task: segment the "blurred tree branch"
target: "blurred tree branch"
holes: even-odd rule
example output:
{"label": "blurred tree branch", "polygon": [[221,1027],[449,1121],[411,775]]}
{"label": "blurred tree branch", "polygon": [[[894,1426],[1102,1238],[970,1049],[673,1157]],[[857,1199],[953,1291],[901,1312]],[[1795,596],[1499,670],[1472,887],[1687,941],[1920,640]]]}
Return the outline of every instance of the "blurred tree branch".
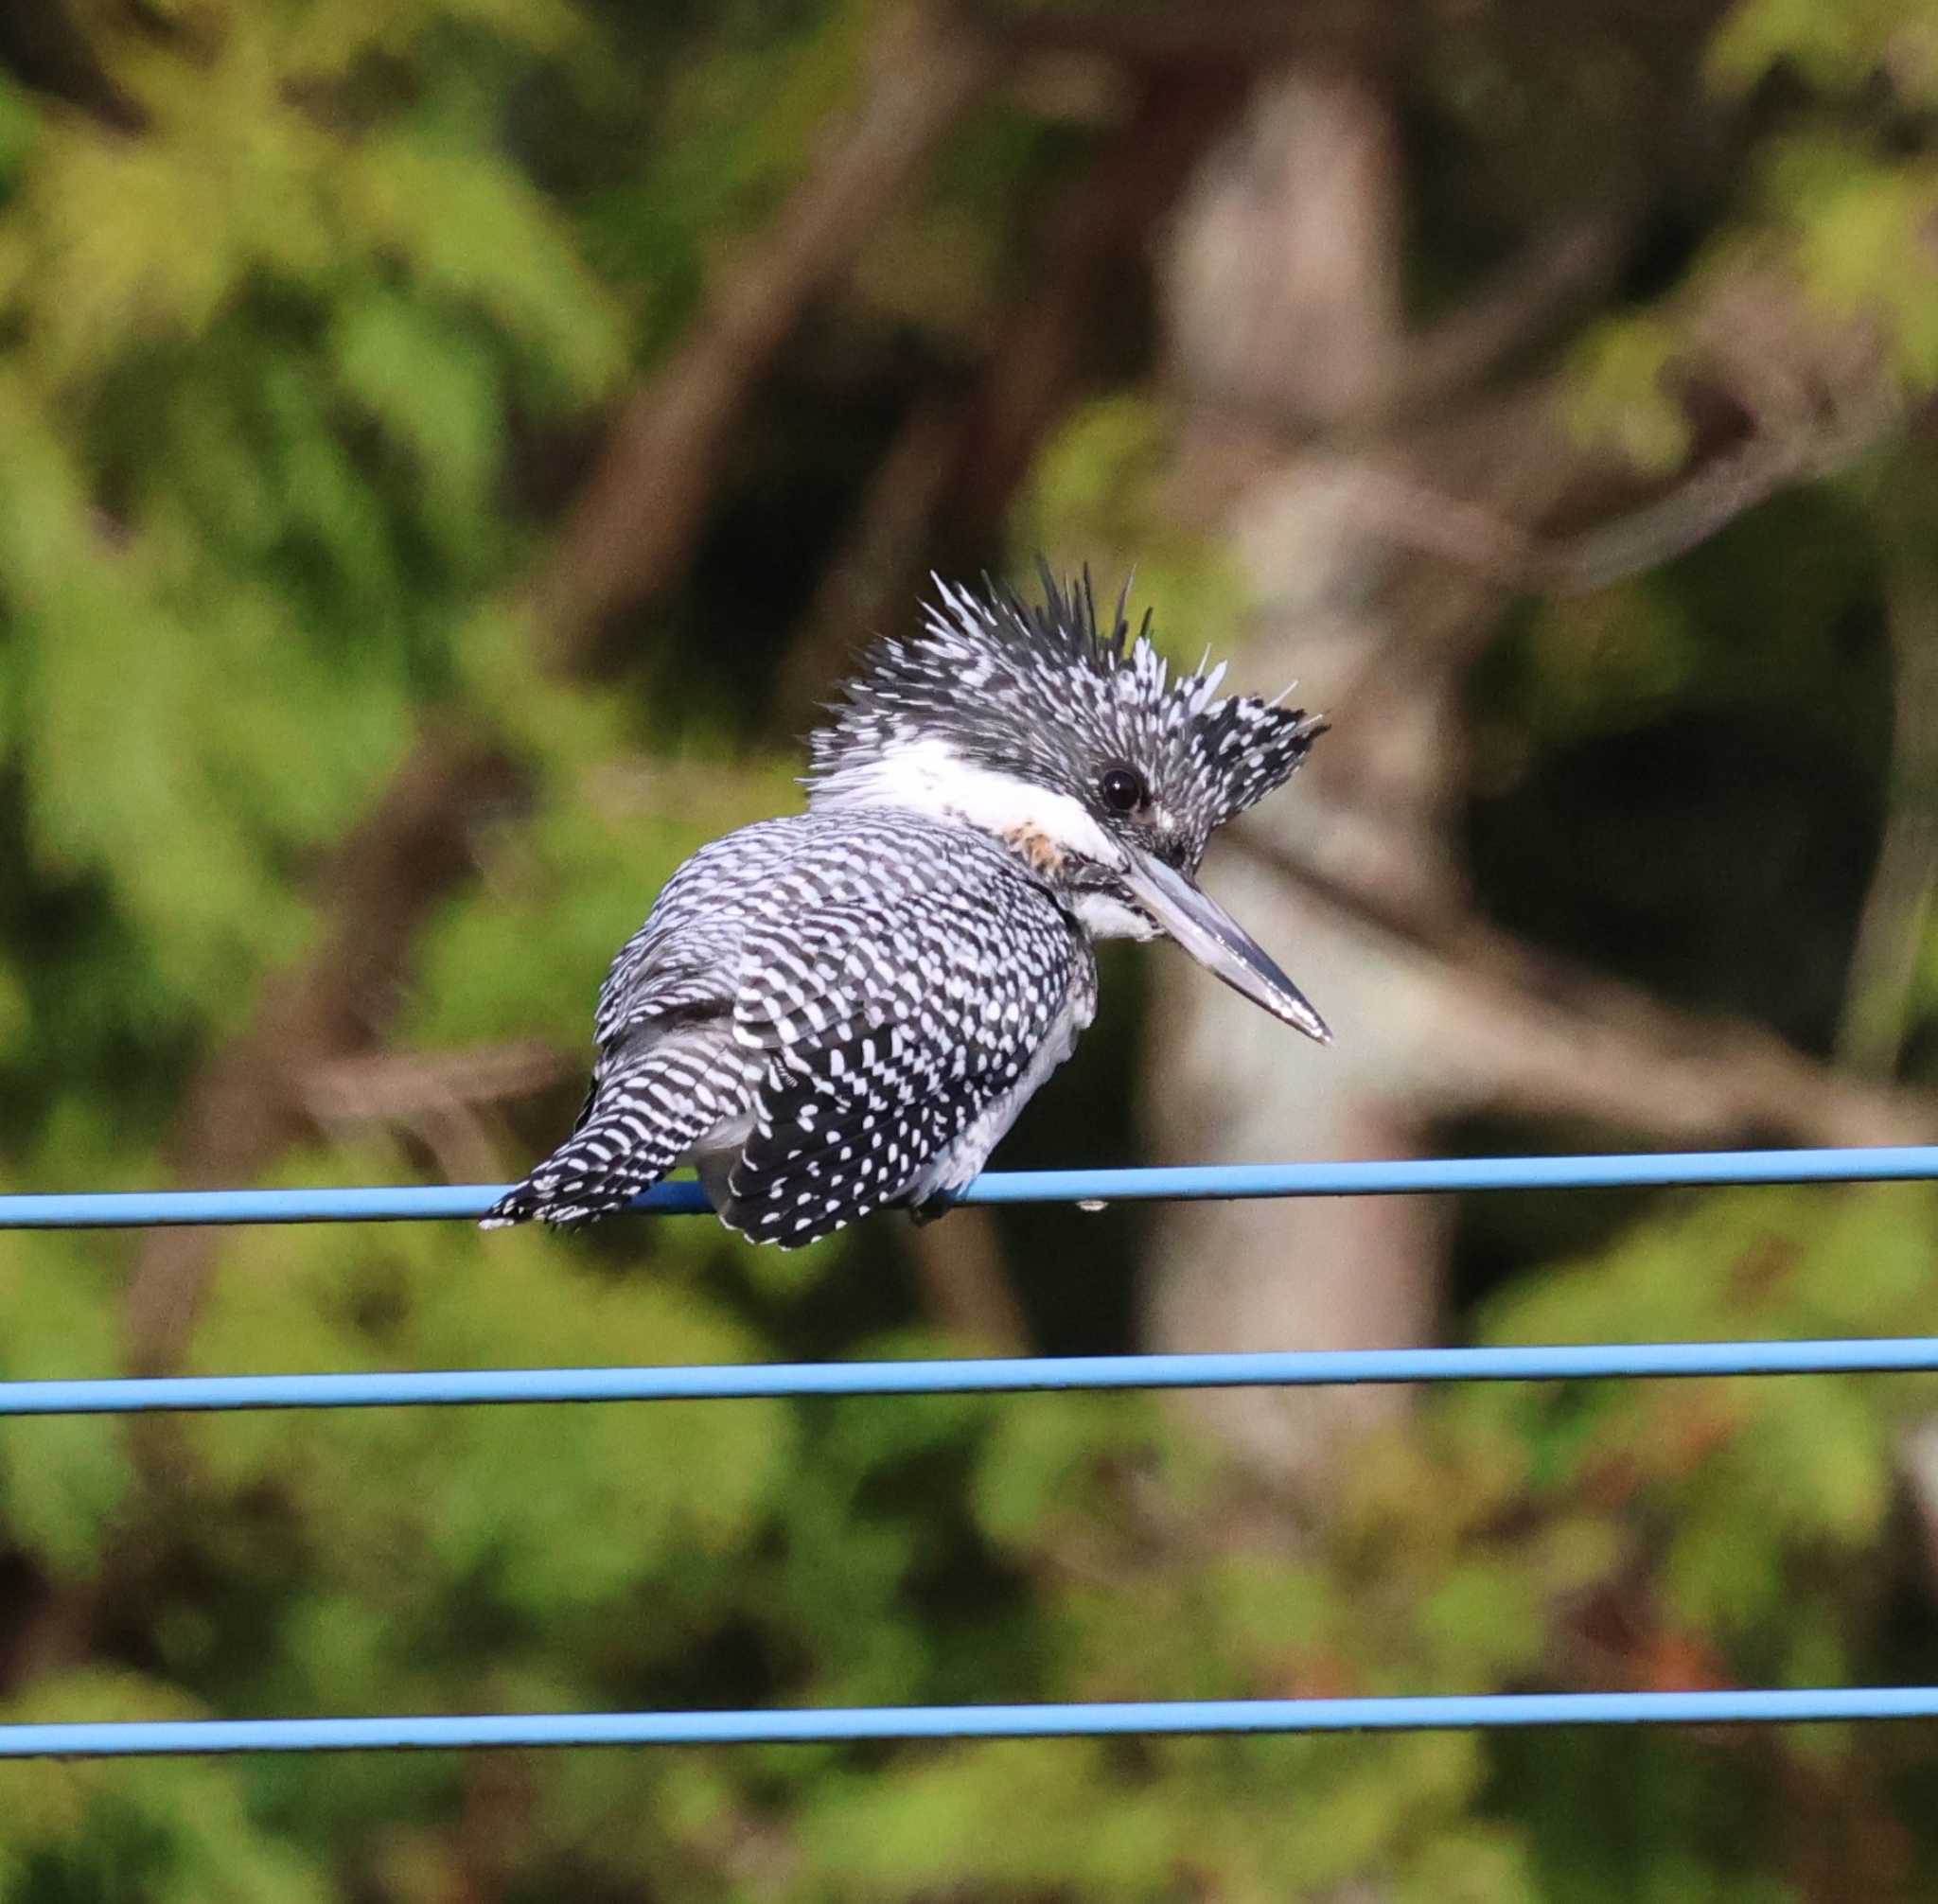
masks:
{"label": "blurred tree branch", "polygon": [[38,0],[36,5],[0,8],[0,63],[28,86],[90,114],[108,129],[126,134],[142,132],[149,121],[145,110],[115,82],[84,27],[77,20],[71,0]]}
{"label": "blurred tree branch", "polygon": [[[1515,359],[1533,349],[1608,288],[1621,266],[1637,223],[1634,208],[1625,205],[1566,221],[1533,238],[1493,278],[1441,320],[1395,341],[1379,385],[1353,407],[1350,432],[1414,430],[1441,406],[1474,403],[1478,391]],[[1275,427],[1292,444],[1311,440],[1316,419],[1297,404],[1260,400],[1244,386],[1258,373],[1256,364],[1245,364],[1228,386],[1201,377],[1192,384],[1191,402],[1203,411],[1224,412],[1247,428]],[[1490,539],[1476,526],[1454,538],[1455,553],[1476,545],[1478,561],[1521,571],[1528,556],[1504,524]]]}
{"label": "blurred tree branch", "polygon": [[1006,1273],[1005,1256],[992,1211],[972,1206],[952,1210],[948,1221],[910,1227],[907,1243],[929,1313],[942,1328],[988,1353],[1028,1354],[1031,1343],[1027,1323]]}
{"label": "blurred tree branch", "polygon": [[528,599],[555,665],[569,675],[601,662],[603,625],[615,611],[666,588],[685,566],[716,483],[731,430],[804,310],[844,270],[952,124],[998,71],[997,54],[988,39],[943,12],[916,11],[879,53],[869,96],[825,141],[810,171],[769,230],[721,280],[688,338],[644,388],[624,407],[598,465],[566,521]]}
{"label": "blurred tree branch", "polygon": [[1212,0],[1191,7],[1035,6],[1012,9],[990,4],[968,5],[963,11],[1011,49],[1034,53],[1100,56],[1167,81],[1177,79],[1180,69],[1201,64],[1262,71],[1298,59],[1343,58],[1361,63],[1395,55],[1420,26],[1415,9],[1357,0],[1317,0],[1291,7],[1275,0]]}
{"label": "blurred tree branch", "polygon": [[1580,310],[1612,281],[1633,238],[1636,220],[1632,207],[1624,206],[1565,222],[1532,238],[1498,275],[1441,321],[1414,334],[1386,405],[1389,415],[1413,417],[1445,400],[1468,397],[1510,360],[1537,344],[1569,314]]}
{"label": "blurred tree branch", "polygon": [[1607,587],[1687,553],[1779,491],[1842,472],[1906,421],[1910,412],[1893,397],[1880,394],[1875,401],[1826,428],[1798,427],[1788,433],[1760,434],[1698,463],[1658,497],[1576,535],[1548,535],[1523,527],[1484,505],[1441,492],[1394,468],[1366,464],[1354,473],[1353,509],[1360,525],[1402,548],[1444,557],[1511,589],[1575,594]]}
{"label": "blurred tree branch", "polygon": [[789,726],[802,725],[847,659],[915,591],[925,560],[948,573],[972,571],[990,560],[1003,520],[1043,441],[1081,396],[1094,353],[1099,312],[1119,272],[1128,276],[1207,146],[1227,121],[1242,95],[1242,74],[1207,64],[1162,82],[1153,79],[1094,162],[1054,200],[1036,235],[1030,288],[1005,317],[974,381],[960,398],[919,397],[871,483],[844,545],[831,564],[801,636],[785,660],[778,699]]}
{"label": "blurred tree branch", "polygon": [[457,1051],[379,1051],[328,1061],[301,1084],[301,1102],[311,1123],[327,1131],[360,1134],[375,1126],[414,1138],[430,1151],[448,1182],[490,1182],[501,1157],[498,1107],[510,1101],[530,1097],[563,1079],[577,1061],[541,1041],[525,1041]]}
{"label": "blurred tree branch", "polygon": [[[1545,372],[1500,397],[1495,414],[1515,431],[1533,421],[1567,474],[1549,485],[1548,515],[1592,516],[1589,527],[1557,530],[1517,520],[1496,505],[1426,479],[1407,466],[1405,437],[1418,435],[1430,458],[1440,446],[1419,421],[1436,398],[1469,397],[1503,360],[1534,340],[1566,303],[1593,287],[1617,259],[1627,222],[1613,212],[1531,245],[1495,286],[1433,329],[1410,337],[1393,386],[1406,400],[1380,406],[1387,442],[1349,446],[1348,517],[1354,527],[1411,553],[1439,556],[1506,589],[1568,594],[1604,588],[1684,555],[1779,491],[1843,473],[1891,437],[1929,420],[1931,405],[1913,405],[1889,373],[1882,342],[1861,319],[1831,320],[1786,275],[1759,266],[1718,277],[1682,300],[1680,322],[1691,342],[1662,373],[1692,441],[1687,460],[1674,473],[1651,482],[1556,422],[1562,393]],[[1309,419],[1237,401],[1215,390],[1192,393],[1193,404],[1295,452],[1312,439]]]}
{"label": "blurred tree branch", "polygon": [[1883,835],[1860,917],[1848,979],[1838,1051],[1842,1063],[1867,1075],[1889,1079],[1897,1066],[1938,889],[1938,569],[1928,547],[1931,485],[1928,453],[1913,446],[1888,469],[1877,503],[1885,533],[1886,620],[1894,670],[1892,758]]}
{"label": "blurred tree branch", "polygon": [[1380,892],[1348,882],[1296,854],[1244,836],[1241,849],[1319,905],[1343,916],[1407,965],[1435,996],[1424,1015],[1443,1030],[1446,1069],[1460,1078],[1459,1109],[1477,1103],[1540,1118],[1578,1120],[1674,1140],[1783,1137],[1800,1144],[1840,1145],[1929,1141],[1938,1130],[1938,1103],[1923,1094],[1855,1078],[1806,1056],[1775,1034],[1742,1020],[1681,1011],[1629,984],[1532,945],[1471,915],[1442,916],[1410,910]]}
{"label": "blurred tree branch", "polygon": [[791,732],[808,726],[846,661],[886,625],[892,608],[907,597],[910,578],[919,574],[963,433],[962,401],[931,396],[916,398],[869,483],[851,526],[823,574],[800,636],[791,643],[783,660],[775,696],[780,718]]}

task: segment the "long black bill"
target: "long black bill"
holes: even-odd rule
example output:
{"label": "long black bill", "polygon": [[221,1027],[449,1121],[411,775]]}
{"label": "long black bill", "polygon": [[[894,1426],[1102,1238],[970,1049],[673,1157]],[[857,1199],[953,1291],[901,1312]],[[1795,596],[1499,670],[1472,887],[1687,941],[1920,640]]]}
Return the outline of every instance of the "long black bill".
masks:
{"label": "long black bill", "polygon": [[1165,931],[1204,966],[1242,996],[1323,1045],[1331,1042],[1331,1033],[1321,1016],[1272,958],[1219,906],[1191,880],[1154,855],[1131,849],[1123,879],[1136,899]]}

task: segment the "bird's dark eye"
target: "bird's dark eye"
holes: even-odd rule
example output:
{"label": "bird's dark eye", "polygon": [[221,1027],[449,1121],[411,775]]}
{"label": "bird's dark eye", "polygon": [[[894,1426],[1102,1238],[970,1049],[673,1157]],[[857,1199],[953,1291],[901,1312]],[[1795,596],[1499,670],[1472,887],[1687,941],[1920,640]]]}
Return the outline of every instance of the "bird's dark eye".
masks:
{"label": "bird's dark eye", "polygon": [[1145,802],[1147,796],[1145,783],[1140,775],[1127,767],[1116,766],[1105,770],[1099,784],[1101,795],[1105,804],[1119,813],[1129,813]]}

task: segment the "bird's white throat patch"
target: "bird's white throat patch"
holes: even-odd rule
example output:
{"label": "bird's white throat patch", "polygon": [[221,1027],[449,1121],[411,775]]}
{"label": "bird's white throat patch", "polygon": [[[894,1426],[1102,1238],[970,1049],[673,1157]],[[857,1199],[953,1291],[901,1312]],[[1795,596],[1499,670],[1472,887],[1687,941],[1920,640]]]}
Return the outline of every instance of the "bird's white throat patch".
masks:
{"label": "bird's white throat patch", "polygon": [[944,741],[931,736],[889,747],[877,759],[843,769],[814,786],[809,804],[816,811],[844,806],[886,806],[971,824],[1001,839],[1044,873],[1053,873],[1065,857],[1072,855],[1106,865],[1120,864],[1124,853],[1078,799],[1021,777],[1000,772],[964,758]]}
{"label": "bird's white throat patch", "polygon": [[1148,941],[1159,936],[1159,927],[1148,915],[1106,890],[1079,891],[1072,900],[1072,908],[1093,939],[1127,939],[1135,941]]}

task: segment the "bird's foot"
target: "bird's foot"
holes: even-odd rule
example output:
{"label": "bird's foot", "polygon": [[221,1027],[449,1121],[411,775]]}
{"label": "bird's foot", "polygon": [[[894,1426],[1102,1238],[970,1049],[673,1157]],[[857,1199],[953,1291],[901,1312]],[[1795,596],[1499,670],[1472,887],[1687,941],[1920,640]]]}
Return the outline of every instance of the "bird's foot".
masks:
{"label": "bird's foot", "polygon": [[919,1201],[909,1203],[907,1207],[912,1221],[918,1225],[929,1224],[947,1214],[960,1200],[960,1190],[942,1190],[931,1193]]}

